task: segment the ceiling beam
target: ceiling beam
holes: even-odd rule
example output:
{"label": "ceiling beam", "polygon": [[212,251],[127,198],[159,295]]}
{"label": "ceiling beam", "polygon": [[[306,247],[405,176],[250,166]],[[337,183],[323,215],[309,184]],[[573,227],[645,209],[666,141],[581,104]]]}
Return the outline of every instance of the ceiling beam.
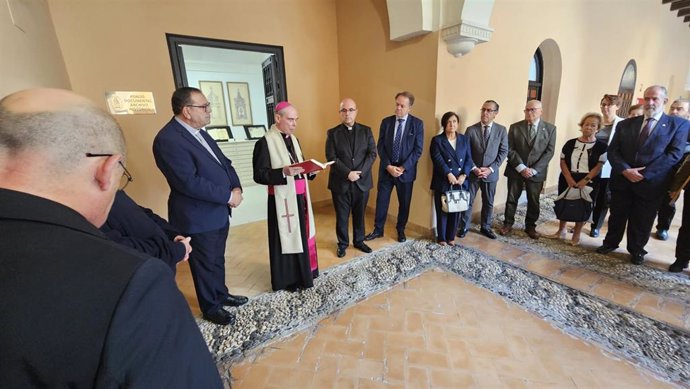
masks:
{"label": "ceiling beam", "polygon": [[678,15],[679,17],[683,16],[690,15],[690,8],[685,8],[678,11]]}
{"label": "ceiling beam", "polygon": [[670,10],[673,11],[685,8],[690,7],[690,0],[682,0],[674,2],[671,5]]}

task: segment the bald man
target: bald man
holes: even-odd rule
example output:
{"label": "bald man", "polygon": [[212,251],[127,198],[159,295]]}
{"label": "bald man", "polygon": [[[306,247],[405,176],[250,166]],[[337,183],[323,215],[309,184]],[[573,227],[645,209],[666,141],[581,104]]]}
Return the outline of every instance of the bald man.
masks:
{"label": "bald man", "polygon": [[354,100],[346,97],[339,105],[339,112],[341,123],[327,131],[326,150],[326,157],[328,161],[335,161],[329,172],[328,187],[332,194],[333,204],[336,213],[337,257],[345,257],[346,249],[349,245],[348,224],[350,214],[352,212],[353,246],[362,252],[369,253],[373,250],[364,243],[365,233],[364,216],[370,189],[374,186],[370,171],[377,155],[376,147],[371,128],[356,122],[357,106]]}
{"label": "bald man", "polygon": [[183,297],[176,287],[170,269],[159,260],[135,252],[108,240],[98,229],[105,221],[124,172],[126,153],[122,132],[114,120],[87,100],[68,91],[51,89],[34,89],[15,93],[0,100],[0,263],[0,388],[52,387],[99,388],[127,387],[132,388],[222,388],[221,382],[213,360]]}

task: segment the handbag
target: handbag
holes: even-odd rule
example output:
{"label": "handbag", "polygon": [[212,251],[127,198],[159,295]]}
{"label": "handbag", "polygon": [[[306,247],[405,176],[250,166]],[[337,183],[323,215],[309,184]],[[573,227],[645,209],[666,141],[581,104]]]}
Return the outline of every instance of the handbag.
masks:
{"label": "handbag", "polygon": [[442,211],[446,213],[456,213],[465,211],[469,209],[469,199],[470,197],[469,192],[461,189],[454,189],[450,190],[441,195],[441,199]]}
{"label": "handbag", "polygon": [[578,189],[580,194],[579,198],[572,198],[572,196],[568,196],[568,192],[573,188],[569,188],[564,192],[563,192],[555,202],[553,208],[557,218],[562,221],[579,222],[589,221],[592,213],[592,202],[587,200],[582,193],[582,189]]}

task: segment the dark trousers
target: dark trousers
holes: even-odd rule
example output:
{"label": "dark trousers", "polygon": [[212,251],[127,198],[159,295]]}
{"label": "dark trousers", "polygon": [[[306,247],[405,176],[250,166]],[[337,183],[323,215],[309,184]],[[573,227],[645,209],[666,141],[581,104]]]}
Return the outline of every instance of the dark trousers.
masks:
{"label": "dark trousers", "polygon": [[225,251],[229,228],[229,224],[222,228],[217,230],[194,234],[189,234],[191,240],[192,252],[190,253],[189,264],[200,309],[204,313],[210,313],[222,308],[222,302],[230,295],[225,282]]}
{"label": "dark trousers", "polygon": [[452,242],[455,240],[455,236],[461,216],[461,213],[446,213],[442,211],[441,196],[446,192],[444,191],[433,190],[433,194],[436,217],[436,236],[437,242]]}
{"label": "dark trousers", "polygon": [[669,205],[671,200],[667,191],[663,196],[663,200],[658,210],[656,230],[669,230],[673,219],[675,215],[676,211],[675,204]]}
{"label": "dark trousers", "polygon": [[363,243],[365,234],[365,224],[364,219],[366,206],[368,201],[369,191],[363,191],[359,189],[356,184],[350,182],[348,192],[342,193],[331,192],[336,215],[336,233],[338,242],[338,246],[344,248],[349,246],[348,225],[348,220],[351,212],[352,215],[353,237],[354,244]]}
{"label": "dark trousers", "polygon": [[383,233],[388,211],[391,193],[393,188],[396,189],[399,205],[396,228],[398,232],[404,232],[408,220],[414,181],[410,182],[402,182],[397,178],[392,177],[386,172],[382,172],[378,180],[377,189],[376,210],[374,231]]}
{"label": "dark trousers", "polygon": [[599,178],[597,197],[594,198],[594,206],[592,216],[592,229],[601,229],[609,209],[611,196],[609,185],[610,178]]}
{"label": "dark trousers", "polygon": [[525,222],[525,228],[534,228],[539,217],[540,212],[539,203],[540,194],[543,188],[544,182],[535,182],[521,178],[512,178],[508,177],[508,191],[505,210],[505,226],[512,226],[514,223],[514,217],[518,203],[519,197],[524,189],[526,192],[528,201]]}
{"label": "dark trousers", "polygon": [[684,205],[683,203],[682,221],[681,226],[678,232],[678,236],[676,242],[676,248],[675,253],[676,259],[688,262],[690,259],[690,190],[685,189],[683,195]]}
{"label": "dark trousers", "polygon": [[470,201],[468,210],[462,213],[460,226],[460,229],[464,231],[468,230],[471,224],[472,209],[478,190],[481,190],[482,204],[480,224],[481,229],[490,230],[492,225],[493,217],[494,198],[497,185],[497,181],[491,182],[485,182],[481,180],[473,180],[469,182]]}
{"label": "dark trousers", "polygon": [[618,247],[622,239],[627,226],[627,249],[630,254],[647,254],[644,248],[649,239],[650,234],[659,205],[663,198],[663,194],[661,191],[658,196],[646,197],[644,198],[638,195],[632,190],[611,189],[611,196],[610,214],[608,222],[608,231],[602,244],[612,247]]}

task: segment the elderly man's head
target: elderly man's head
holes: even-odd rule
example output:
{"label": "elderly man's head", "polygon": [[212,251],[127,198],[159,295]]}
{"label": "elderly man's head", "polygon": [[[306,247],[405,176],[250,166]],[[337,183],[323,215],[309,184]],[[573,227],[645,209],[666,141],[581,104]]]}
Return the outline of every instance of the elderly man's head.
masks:
{"label": "elderly man's head", "polygon": [[287,102],[281,102],[276,106],[275,123],[276,128],[282,133],[286,135],[292,135],[295,131],[297,127],[297,123],[299,116],[297,111],[294,106]]}
{"label": "elderly man's head", "polygon": [[669,109],[669,115],[673,116],[677,116],[686,119],[690,119],[690,101],[686,99],[676,99],[671,105]]}
{"label": "elderly man's head", "polygon": [[113,118],[98,108],[90,101],[69,91],[56,89],[30,89],[11,94],[0,100],[0,187],[32,194],[58,202],[75,210],[96,226],[100,226],[106,218],[122,175],[126,150],[123,134]]}

